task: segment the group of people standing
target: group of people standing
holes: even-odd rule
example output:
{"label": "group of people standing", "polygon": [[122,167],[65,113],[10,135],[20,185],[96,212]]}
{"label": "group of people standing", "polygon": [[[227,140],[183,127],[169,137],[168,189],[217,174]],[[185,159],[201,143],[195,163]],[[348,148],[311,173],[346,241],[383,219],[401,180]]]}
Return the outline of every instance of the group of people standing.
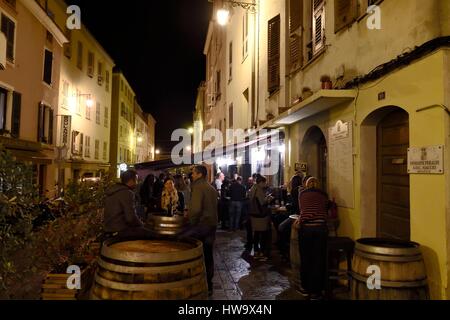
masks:
{"label": "group of people standing", "polygon": [[129,170],[121,174],[121,181],[107,190],[105,202],[104,227],[105,237],[127,238],[131,237],[140,238],[152,238],[156,235],[144,226],[143,218],[138,216],[136,204],[140,205],[145,204],[147,208],[146,212],[153,212],[165,214],[183,214],[188,223],[176,239],[194,238],[202,241],[204,254],[209,295],[213,290],[212,280],[214,275],[214,267],[213,250],[218,219],[217,206],[217,192],[207,181],[207,169],[203,166],[195,166],[188,180],[181,176],[170,177],[161,174],[157,180],[154,176],[148,176],[137,192],[138,182],[138,176],[135,170]]}
{"label": "group of people standing", "polygon": [[[138,178],[136,171],[129,170],[121,174],[121,182],[106,191],[104,230],[106,235],[116,237],[153,237],[152,232],[144,227],[143,218],[139,216],[136,206],[145,206],[147,212],[161,212],[168,215],[180,214],[185,216],[189,223],[177,239],[191,237],[200,240],[203,246],[209,293],[213,290],[212,281],[214,274],[213,250],[217,227],[221,221],[222,228],[228,219],[230,230],[234,231],[244,226],[247,233],[247,241],[245,248],[248,253],[254,250],[253,258],[264,262],[271,258],[271,220],[272,216],[271,205],[275,198],[269,191],[267,179],[259,174],[254,174],[244,185],[241,177],[236,176],[234,180],[227,184],[223,174],[217,175],[215,180],[211,185],[207,179],[207,169],[203,166],[195,166],[188,178],[178,175],[174,177],[161,175],[157,178],[151,174],[146,178],[137,192]],[[293,223],[298,233],[301,262],[301,293],[313,299],[319,299],[325,286],[325,278],[328,231],[327,222],[331,203],[326,193],[320,189],[318,180],[313,177],[297,174],[290,181],[291,213],[299,215],[297,220],[287,219],[283,222],[276,224],[282,239],[288,235]],[[229,220],[224,213],[224,198],[226,198]]]}

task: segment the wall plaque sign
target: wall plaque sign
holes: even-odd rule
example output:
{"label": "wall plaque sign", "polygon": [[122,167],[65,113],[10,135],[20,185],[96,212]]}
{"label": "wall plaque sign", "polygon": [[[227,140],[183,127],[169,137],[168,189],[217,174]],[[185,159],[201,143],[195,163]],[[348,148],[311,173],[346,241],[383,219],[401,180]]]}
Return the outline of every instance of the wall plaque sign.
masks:
{"label": "wall plaque sign", "polygon": [[414,147],[408,149],[408,174],[444,174],[444,148],[443,144],[438,146]]}

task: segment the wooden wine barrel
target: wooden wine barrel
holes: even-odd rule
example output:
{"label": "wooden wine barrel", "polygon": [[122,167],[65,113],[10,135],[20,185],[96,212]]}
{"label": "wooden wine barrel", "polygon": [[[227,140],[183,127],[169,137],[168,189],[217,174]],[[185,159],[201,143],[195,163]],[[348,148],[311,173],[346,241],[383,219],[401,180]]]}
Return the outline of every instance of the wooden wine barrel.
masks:
{"label": "wooden wine barrel", "polygon": [[157,234],[167,236],[173,236],[179,234],[185,224],[185,217],[178,215],[171,217],[154,214],[150,214],[148,221],[148,227]]}
{"label": "wooden wine barrel", "polygon": [[96,300],[168,300],[207,299],[208,291],[204,261],[202,243],[192,239],[181,242],[162,240],[135,240],[131,241],[109,240],[104,243],[99,261],[94,283],[91,293],[91,299]]}
{"label": "wooden wine barrel", "polygon": [[[351,292],[353,300],[425,300],[429,299],[429,295],[425,265],[419,244],[411,242],[406,242],[397,240],[383,239],[361,239],[356,242],[355,251],[352,266],[352,275]],[[381,272],[381,290],[369,290],[367,283],[368,278],[371,274],[367,273],[368,267],[373,265],[378,266]]]}
{"label": "wooden wine barrel", "polygon": [[[299,247],[298,230],[293,223],[291,229],[290,252],[290,259],[291,267],[292,271],[290,279],[291,284],[294,288],[298,290],[301,286],[300,275],[300,254]],[[296,216],[291,216],[290,219],[295,220]]]}

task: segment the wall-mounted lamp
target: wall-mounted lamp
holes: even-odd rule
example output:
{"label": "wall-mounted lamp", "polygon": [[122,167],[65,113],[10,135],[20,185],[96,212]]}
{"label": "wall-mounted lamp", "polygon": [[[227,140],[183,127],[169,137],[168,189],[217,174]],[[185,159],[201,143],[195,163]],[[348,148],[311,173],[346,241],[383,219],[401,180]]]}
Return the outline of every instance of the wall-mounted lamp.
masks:
{"label": "wall-mounted lamp", "polygon": [[230,12],[229,8],[232,7],[240,7],[244,9],[249,11],[251,13],[256,13],[256,7],[257,5],[255,0],[251,2],[245,2],[230,0],[224,0],[223,3],[224,3],[224,7],[218,10],[217,11],[216,15],[217,21],[219,25],[224,26],[228,24],[229,20]]}

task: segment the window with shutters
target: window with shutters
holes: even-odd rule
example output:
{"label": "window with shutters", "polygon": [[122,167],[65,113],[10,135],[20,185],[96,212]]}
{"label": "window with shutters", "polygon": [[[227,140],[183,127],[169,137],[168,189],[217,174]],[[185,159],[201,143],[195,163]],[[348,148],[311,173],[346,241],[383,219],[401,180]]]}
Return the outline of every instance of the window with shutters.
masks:
{"label": "window with shutters", "polygon": [[0,131],[2,131],[6,130],[7,114],[8,90],[7,92],[7,90],[0,87]]}
{"label": "window with shutters", "polygon": [[12,137],[17,138],[19,138],[20,134],[21,106],[21,102],[22,98],[21,94],[17,92],[13,92],[13,99],[12,112],[11,133]]}
{"label": "window with shutters", "polygon": [[14,63],[15,57],[15,34],[16,26],[14,21],[4,14],[1,14],[1,32],[3,32],[5,36],[7,41],[7,45],[6,58],[12,63]]}
{"label": "window with shutters", "polygon": [[303,56],[302,52],[303,44],[303,0],[289,0],[289,59],[289,64],[292,73],[294,71],[303,65]]}
{"label": "window with shutters", "polygon": [[231,130],[234,126],[234,115],[233,104],[230,104],[229,109],[229,127]]}
{"label": "window with shutters", "polygon": [[104,127],[107,128],[108,128],[109,124],[109,109],[106,107],[105,106],[104,113]]}
{"label": "window with shutters", "polygon": [[72,134],[72,152],[71,152],[73,156],[82,156],[83,154],[83,143],[84,135],[81,133],[77,131],[73,131]]}
{"label": "window with shutters", "polygon": [[313,18],[312,25],[313,23],[312,41],[313,55],[319,53],[325,46],[325,0],[313,0]]}
{"label": "window with shutters", "polygon": [[95,152],[94,157],[96,161],[97,159],[98,161],[99,157],[100,141],[99,140],[95,140]]}
{"label": "window with shutters", "polygon": [[339,31],[352,24],[356,19],[357,11],[356,0],[335,0],[334,4],[335,20],[335,34]]}
{"label": "window with shutters", "polygon": [[270,94],[278,90],[280,85],[280,15],[279,15],[269,21],[268,26],[268,90]]}
{"label": "window with shutters", "polygon": [[356,10],[359,17],[358,19],[360,19],[367,14],[367,10],[370,6],[375,5],[379,5],[384,0],[355,0],[357,1],[356,6],[357,7]]}
{"label": "window with shutters", "polygon": [[216,96],[217,100],[220,100],[221,94],[221,72],[219,69],[216,73]]}
{"label": "window with shutters", "polygon": [[105,88],[108,93],[110,89],[110,72],[108,71],[106,71],[105,78]]}
{"label": "window with shutters", "polygon": [[47,106],[40,102],[38,109],[38,142],[44,143],[49,145],[53,144],[53,117],[54,113],[51,107]]}
{"label": "window with shutters", "polygon": [[229,82],[231,82],[233,77],[233,44],[234,43],[230,42],[229,47],[229,78]]}
{"label": "window with shutters", "polygon": [[86,109],[85,110],[86,112],[85,116],[86,120],[91,120],[91,112],[92,106],[87,106],[89,105],[85,104],[86,105]]}
{"label": "window with shutters", "polygon": [[68,40],[68,42],[63,45],[64,55],[69,59],[71,59],[72,55],[72,30],[71,30],[67,28],[65,30],[65,34]]}
{"label": "window with shutters", "polygon": [[101,109],[100,104],[98,101],[96,104],[96,124],[99,125],[101,124]]}
{"label": "window with shutters", "polygon": [[99,62],[98,63],[98,85],[102,86],[103,84],[104,79],[103,74],[103,63]]}
{"label": "window with shutters", "polygon": [[85,138],[85,156],[86,158],[90,158],[90,138],[91,137],[87,136]]}
{"label": "window with shutters", "polygon": [[46,49],[45,48],[44,59],[44,67],[43,80],[46,84],[51,85],[52,83],[53,60],[53,53],[50,51]]}
{"label": "window with shutters", "polygon": [[93,78],[95,70],[94,71],[95,67],[94,65],[95,61],[95,57],[93,52],[89,51],[88,54],[88,62],[87,75],[92,78]]}
{"label": "window with shutters", "polygon": [[77,66],[81,71],[83,68],[83,43],[80,41],[78,41],[77,48]]}
{"label": "window with shutters", "polygon": [[243,29],[243,35],[242,40],[243,38],[242,53],[242,57],[244,61],[248,55],[249,45],[249,15],[248,10],[246,10],[243,16],[243,26],[242,31]]}
{"label": "window with shutters", "polygon": [[69,107],[69,84],[67,81],[63,80],[62,87],[62,98],[61,107],[65,109],[68,109]]}
{"label": "window with shutters", "polygon": [[109,143],[105,142],[103,144],[103,155],[102,159],[106,161],[107,159],[108,144]]}

